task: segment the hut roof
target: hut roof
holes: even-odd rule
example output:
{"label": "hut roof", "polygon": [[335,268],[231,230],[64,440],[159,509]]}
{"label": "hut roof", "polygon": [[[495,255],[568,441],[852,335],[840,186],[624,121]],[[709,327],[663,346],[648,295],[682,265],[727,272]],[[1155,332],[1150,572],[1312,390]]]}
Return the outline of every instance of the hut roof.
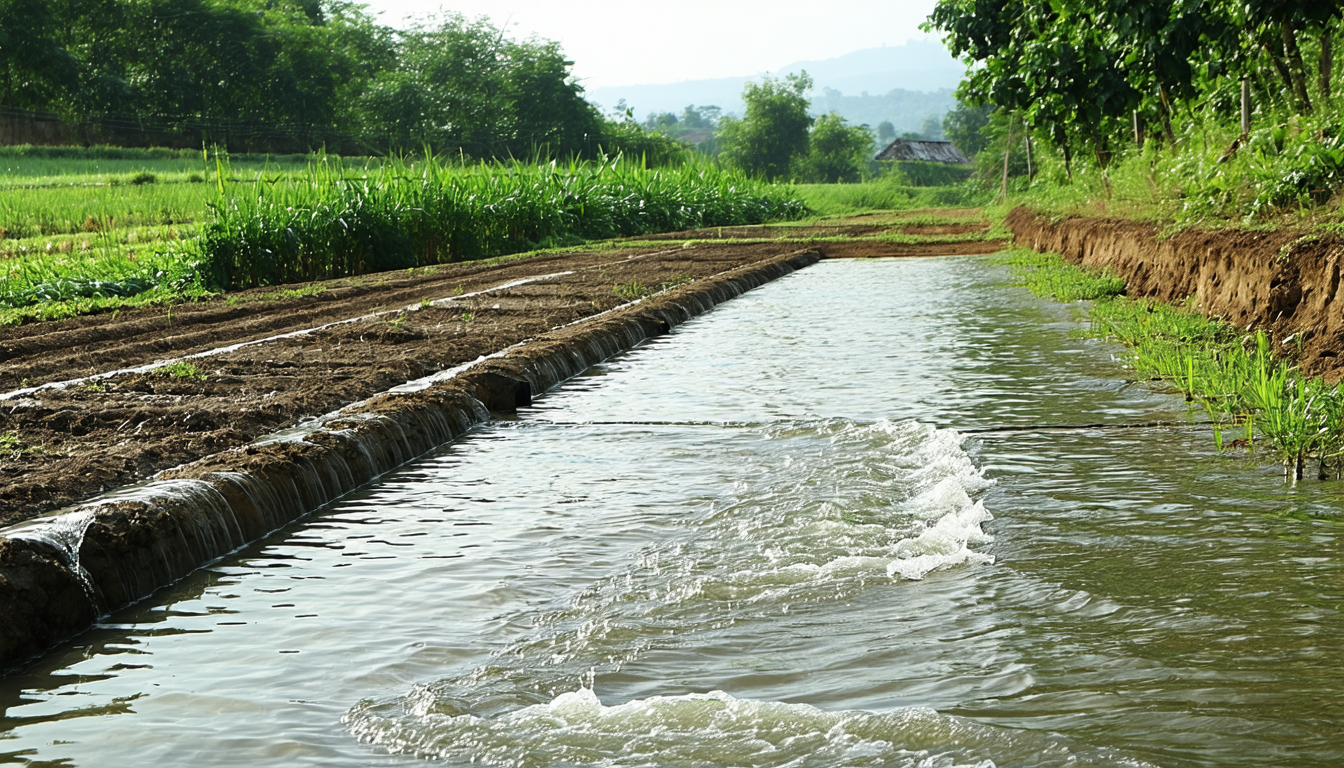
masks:
{"label": "hut roof", "polygon": [[902,139],[896,139],[875,157],[880,161],[919,161],[958,164],[969,164],[973,162],[960,153],[950,141],[926,141]]}

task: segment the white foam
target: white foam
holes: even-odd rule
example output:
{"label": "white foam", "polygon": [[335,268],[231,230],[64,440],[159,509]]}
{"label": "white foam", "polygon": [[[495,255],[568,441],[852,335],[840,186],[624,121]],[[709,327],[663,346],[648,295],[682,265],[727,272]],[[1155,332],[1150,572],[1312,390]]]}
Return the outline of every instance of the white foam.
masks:
{"label": "white foam", "polygon": [[880,715],[858,712],[829,713],[806,705],[745,701],[720,692],[651,698],[607,707],[588,689],[575,690],[540,704],[535,691],[556,690],[596,668],[617,669],[656,648],[684,648],[690,635],[747,622],[772,621],[797,605],[844,601],[868,588],[924,578],[935,570],[994,563],[993,555],[976,549],[993,541],[981,526],[993,518],[976,496],[990,485],[967,453],[957,432],[914,422],[857,423],[830,420],[772,425],[733,497],[685,522],[680,534],[650,544],[638,557],[564,606],[532,619],[539,632],[500,651],[496,663],[422,689],[395,703],[357,707],[346,719],[355,734],[399,752],[503,766],[595,765],[632,766],[990,766],[992,758],[962,749],[959,733],[972,726],[929,710],[911,709]]}
{"label": "white foam", "polygon": [[842,420],[784,423],[767,428],[760,476],[736,488],[737,499],[687,523],[685,535],[650,545],[638,559],[575,598],[573,603],[539,620],[545,632],[520,641],[508,654],[556,668],[600,662],[621,665],[644,653],[650,645],[706,627],[788,613],[799,605],[843,601],[885,582],[923,579],[935,570],[994,564],[994,556],[978,550],[993,539],[981,526],[993,517],[973,495],[990,485],[961,446],[961,435],[914,422],[855,423]]}
{"label": "white foam", "polygon": [[923,708],[906,708],[880,714],[858,711],[829,712],[808,705],[738,699],[724,692],[653,697],[607,706],[587,688],[562,693],[547,703],[524,707],[490,719],[471,714],[422,713],[408,716],[384,713],[385,707],[364,703],[351,711],[344,720],[356,737],[394,751],[438,760],[515,768],[564,765],[592,765],[612,767],[749,766],[753,768],[807,766],[882,766],[886,768],[993,768],[998,764],[1026,761],[1046,765],[1143,765],[1116,755],[1085,753],[1056,738],[984,725]]}

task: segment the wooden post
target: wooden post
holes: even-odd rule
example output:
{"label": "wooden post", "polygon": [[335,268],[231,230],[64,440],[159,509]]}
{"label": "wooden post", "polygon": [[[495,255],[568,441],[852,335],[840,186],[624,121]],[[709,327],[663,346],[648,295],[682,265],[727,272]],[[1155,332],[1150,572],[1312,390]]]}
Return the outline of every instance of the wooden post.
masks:
{"label": "wooden post", "polygon": [[1002,179],[1001,193],[1000,198],[1006,202],[1007,197],[1007,191],[1009,167],[1009,160],[1012,142],[1013,120],[1013,116],[1010,115],[1009,119],[1008,134],[1005,145],[1005,150]]}
{"label": "wooden post", "polygon": [[1248,76],[1243,76],[1241,80],[1241,132],[1244,137],[1250,133],[1251,122],[1250,85]]}
{"label": "wooden post", "polygon": [[1034,180],[1034,173],[1032,159],[1032,145],[1031,136],[1028,130],[1024,132],[1024,141],[1029,181]]}
{"label": "wooden post", "polygon": [[1132,114],[1133,135],[1136,145],[1142,146],[1142,137],[1140,131],[1139,112],[1136,108]]}

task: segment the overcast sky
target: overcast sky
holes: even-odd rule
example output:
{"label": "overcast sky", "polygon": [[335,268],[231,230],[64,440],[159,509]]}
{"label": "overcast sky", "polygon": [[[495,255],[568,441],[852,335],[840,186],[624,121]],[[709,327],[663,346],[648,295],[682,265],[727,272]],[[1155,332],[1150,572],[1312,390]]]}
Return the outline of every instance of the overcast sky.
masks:
{"label": "overcast sky", "polygon": [[918,27],[932,9],[936,0],[677,0],[673,2],[638,2],[615,0],[372,0],[367,7],[384,24],[402,28],[406,21],[444,8],[471,17],[488,16],[498,26],[507,23],[512,37],[535,35],[560,41],[586,87],[660,83],[755,74],[801,60],[822,60],[864,48],[903,44],[906,40],[928,38]]}

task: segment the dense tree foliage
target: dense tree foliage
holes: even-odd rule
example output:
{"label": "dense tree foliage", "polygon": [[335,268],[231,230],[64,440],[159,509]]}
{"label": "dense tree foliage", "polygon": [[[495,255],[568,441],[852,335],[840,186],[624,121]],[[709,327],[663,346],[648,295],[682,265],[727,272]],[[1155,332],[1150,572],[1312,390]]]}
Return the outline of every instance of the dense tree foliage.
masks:
{"label": "dense tree foliage", "polygon": [[[341,0],[0,0],[0,106],[55,112],[71,120],[88,121],[115,116],[123,122],[154,118],[159,124],[243,120],[299,135],[313,127],[357,137],[371,150],[419,150],[429,145],[439,152],[473,157],[587,155],[622,149],[634,134],[620,123],[603,117],[585,99],[557,42],[535,39],[514,41],[486,21],[452,15],[403,31],[376,25],[360,5]],[[677,153],[673,141],[641,138],[638,149],[664,155]]]}
{"label": "dense tree foliage", "polygon": [[807,94],[813,83],[805,71],[778,79],[767,77],[760,83],[748,82],[742,92],[747,114],[741,119],[726,116],[719,120],[718,148],[720,161],[754,175],[770,179],[789,179],[813,183],[836,183],[857,182],[873,170],[874,135],[867,125],[852,126],[839,114],[832,112],[815,119],[807,114],[810,101]]}
{"label": "dense tree foliage", "polygon": [[384,137],[388,145],[404,147],[425,144],[454,148],[472,157],[498,156],[571,155],[593,150],[600,140],[601,122],[598,113],[581,98],[582,89],[569,75],[569,65],[557,43],[537,40],[513,41],[487,22],[451,15],[435,26],[419,27],[397,34],[395,62],[375,74],[367,88],[356,97],[354,108],[358,123],[369,137]]}
{"label": "dense tree foliage", "polygon": [[[1333,98],[1333,45],[1344,4],[1332,0],[939,0],[926,28],[942,32],[952,52],[974,63],[958,94],[964,102],[993,105],[1019,114],[1066,154],[1085,148],[1105,168],[1118,146],[1131,136],[1134,122],[1171,142],[1174,138],[1171,122],[1177,110],[1215,110],[1234,119],[1241,78],[1250,82],[1257,103],[1301,114],[1312,113],[1314,100]],[[1309,75],[1314,58],[1316,78]]]}
{"label": "dense tree foliage", "polygon": [[989,140],[983,130],[989,122],[993,107],[987,104],[976,106],[958,103],[957,107],[944,117],[942,125],[945,136],[968,158],[973,158],[985,149]]}
{"label": "dense tree foliage", "polygon": [[809,149],[806,155],[798,159],[795,170],[798,178],[805,181],[820,183],[850,183],[860,181],[873,155],[873,133],[865,126],[849,126],[843,117],[834,113],[829,113],[816,119],[809,138]]}
{"label": "dense tree foliage", "polygon": [[810,101],[806,95],[813,83],[806,72],[788,75],[781,80],[767,77],[760,83],[747,82],[743,92],[743,100],[746,106],[744,119],[725,118],[721,119],[719,140],[723,157],[727,162],[751,173],[774,179],[787,177],[796,158],[807,152],[809,140],[809,132],[813,119],[807,114]]}
{"label": "dense tree foliage", "polygon": [[51,5],[44,0],[0,0],[0,104],[26,108],[45,105],[77,81],[79,64],[64,49],[58,39],[59,21],[52,11]]}

